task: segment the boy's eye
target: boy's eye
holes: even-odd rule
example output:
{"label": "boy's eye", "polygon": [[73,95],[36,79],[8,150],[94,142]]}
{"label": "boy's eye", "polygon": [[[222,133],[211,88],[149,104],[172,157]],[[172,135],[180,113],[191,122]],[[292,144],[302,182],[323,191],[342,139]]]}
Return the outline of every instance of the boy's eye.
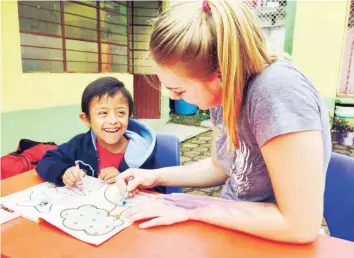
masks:
{"label": "boy's eye", "polygon": [[102,115],[106,115],[108,113],[104,111],[101,111],[97,114]]}

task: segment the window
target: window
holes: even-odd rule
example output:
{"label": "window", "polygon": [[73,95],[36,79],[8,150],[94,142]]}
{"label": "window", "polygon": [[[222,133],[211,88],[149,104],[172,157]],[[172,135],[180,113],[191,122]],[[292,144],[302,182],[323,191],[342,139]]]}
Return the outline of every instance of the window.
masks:
{"label": "window", "polygon": [[153,63],[150,57],[148,52],[149,46],[149,42],[151,31],[152,20],[161,10],[161,1],[132,1],[129,8],[129,13],[131,14],[129,17],[129,23],[131,26],[129,37],[130,37],[130,60],[131,70],[136,74],[154,74],[155,70],[153,67]]}
{"label": "window", "polygon": [[120,1],[19,1],[18,6],[20,29],[21,47],[23,70],[25,72],[50,72],[54,73],[71,72],[96,73],[99,72],[119,72],[123,73],[130,72],[129,43],[129,28],[128,24],[129,10],[128,6],[129,2]]}

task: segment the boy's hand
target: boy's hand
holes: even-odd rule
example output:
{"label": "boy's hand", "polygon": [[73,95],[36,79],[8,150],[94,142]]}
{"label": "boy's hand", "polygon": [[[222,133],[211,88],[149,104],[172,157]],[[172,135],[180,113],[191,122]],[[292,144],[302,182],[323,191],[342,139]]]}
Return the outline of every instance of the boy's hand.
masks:
{"label": "boy's hand", "polygon": [[119,175],[121,173],[114,167],[107,167],[109,168],[105,168],[100,171],[99,178],[100,179],[106,183],[108,184],[115,183],[116,181],[115,177]]}
{"label": "boy's hand", "polygon": [[77,163],[75,166],[68,168],[65,172],[62,177],[63,183],[66,185],[64,186],[70,187],[81,184],[82,182],[83,177],[87,175],[86,174],[83,170],[82,171],[79,167]]}

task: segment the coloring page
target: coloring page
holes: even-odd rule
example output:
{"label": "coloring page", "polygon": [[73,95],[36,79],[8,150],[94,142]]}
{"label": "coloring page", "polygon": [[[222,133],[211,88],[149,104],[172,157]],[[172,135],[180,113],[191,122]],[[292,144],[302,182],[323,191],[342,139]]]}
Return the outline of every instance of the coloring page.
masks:
{"label": "coloring page", "polygon": [[23,217],[31,220],[37,222],[42,219],[53,225],[76,238],[92,244],[99,245],[131,224],[121,218],[122,214],[138,203],[148,200],[152,195],[144,193],[138,193],[132,198],[127,199],[124,205],[121,204],[122,197],[118,190],[117,186],[113,184],[104,184],[98,179],[86,175],[81,185],[71,188],[63,187],[59,187],[47,182],[35,186],[1,198],[1,204],[17,212]]}

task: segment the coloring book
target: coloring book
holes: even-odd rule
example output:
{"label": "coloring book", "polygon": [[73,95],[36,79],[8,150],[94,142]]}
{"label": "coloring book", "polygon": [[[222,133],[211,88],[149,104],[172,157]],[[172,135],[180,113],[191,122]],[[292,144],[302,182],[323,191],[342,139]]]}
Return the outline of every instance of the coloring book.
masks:
{"label": "coloring book", "polygon": [[114,184],[107,184],[101,183],[99,179],[87,175],[83,180],[83,184],[77,187],[68,188],[66,187],[59,187],[51,183],[46,182],[26,189],[16,193],[1,198],[1,204],[18,213],[23,217],[38,223],[41,219],[46,221],[76,238],[95,245],[99,245],[132,224],[121,218],[121,215],[139,202],[144,202],[153,196],[145,193],[138,193],[133,198],[127,199],[126,204],[122,207],[121,202],[122,197],[119,193],[117,186]]}

